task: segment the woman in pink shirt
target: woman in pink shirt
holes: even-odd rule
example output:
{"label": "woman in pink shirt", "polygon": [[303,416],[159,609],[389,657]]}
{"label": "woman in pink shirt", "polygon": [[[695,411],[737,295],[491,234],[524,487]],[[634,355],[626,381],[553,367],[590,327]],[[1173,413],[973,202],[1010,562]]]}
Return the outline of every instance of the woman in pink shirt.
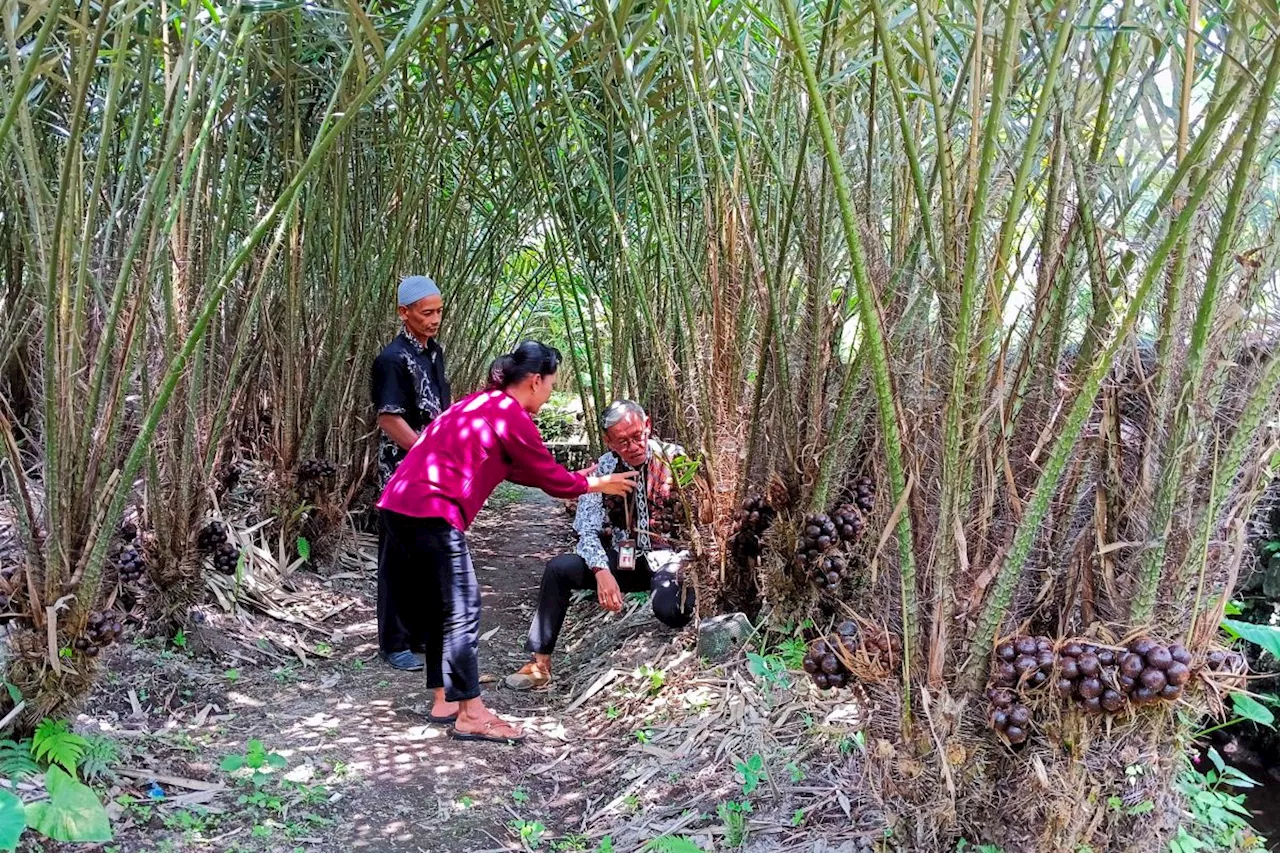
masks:
{"label": "woman in pink shirt", "polygon": [[503,480],[540,488],[554,497],[572,499],[590,491],[624,496],[634,488],[635,472],[594,477],[561,468],[546,448],[531,417],[549,400],[561,359],[560,351],[535,341],[525,341],[511,354],[497,358],[490,370],[489,389],[460,400],[436,418],[414,444],[389,481],[379,502],[384,533],[379,559],[386,571],[417,574],[423,581],[423,602],[418,614],[426,633],[425,660],[428,686],[436,691],[430,718],[438,722],[454,721],[453,736],[463,740],[518,741],[524,736],[520,728],[500,719],[482,704],[477,659],[481,598],[464,533],[494,488]]}

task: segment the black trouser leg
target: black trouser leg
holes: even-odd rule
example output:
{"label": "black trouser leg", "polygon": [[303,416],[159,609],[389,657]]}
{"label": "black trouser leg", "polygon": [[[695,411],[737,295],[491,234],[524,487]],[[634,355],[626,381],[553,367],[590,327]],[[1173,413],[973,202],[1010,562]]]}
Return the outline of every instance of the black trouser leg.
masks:
{"label": "black trouser leg", "polygon": [[423,646],[423,633],[419,617],[421,594],[418,584],[413,580],[419,573],[411,557],[403,552],[389,553],[385,512],[380,511],[379,526],[379,551],[377,589],[377,613],[379,648],[384,656],[406,650],[421,651]]}
{"label": "black trouser leg", "polygon": [[572,592],[578,589],[596,589],[595,578],[585,560],[575,553],[554,558],[547,563],[541,582],[538,605],[529,630],[526,647],[529,652],[549,655],[553,652],[569,606]]}
{"label": "black trouser leg", "polygon": [[[450,533],[457,534],[465,564],[461,584],[465,584],[465,575],[470,575],[476,641],[472,646],[472,662],[476,675],[471,681],[478,695],[478,667],[474,658],[475,647],[478,643],[479,595],[463,536],[442,520],[413,518],[382,510],[382,535],[380,564],[386,564],[391,577],[417,577],[423,579],[412,586],[414,598],[399,598],[398,609],[403,616],[411,614],[410,625],[414,627],[424,649],[426,685],[429,689],[448,687],[444,678],[444,662],[446,655],[446,620],[457,609],[466,617],[466,607],[454,608],[454,578],[459,572],[453,565],[452,555],[460,548],[450,542]],[[466,601],[468,592],[465,588],[460,593]]]}
{"label": "black trouser leg", "polygon": [[652,573],[651,578],[651,605],[656,618],[667,626],[678,629],[687,625],[691,619],[694,611],[694,592],[691,588],[685,589],[679,581],[675,570],[670,569]]}
{"label": "black trouser leg", "polygon": [[[477,698],[480,694],[478,651],[481,605],[481,594],[464,534],[441,521],[428,532],[429,548],[428,564],[432,567],[435,598],[433,609],[439,612],[439,626],[427,632],[440,641],[443,661],[442,679],[447,701],[454,702]],[[429,647],[428,655],[435,651]]]}
{"label": "black trouser leg", "polygon": [[[597,590],[595,575],[587,565],[584,559],[575,553],[554,558],[546,566],[541,584],[538,608],[533,618],[526,643],[526,650],[539,654],[552,654],[574,591],[580,589]],[[638,559],[636,569],[623,571],[617,568],[617,555],[610,552],[611,571],[623,593],[648,591],[654,589],[650,574],[642,556]]]}

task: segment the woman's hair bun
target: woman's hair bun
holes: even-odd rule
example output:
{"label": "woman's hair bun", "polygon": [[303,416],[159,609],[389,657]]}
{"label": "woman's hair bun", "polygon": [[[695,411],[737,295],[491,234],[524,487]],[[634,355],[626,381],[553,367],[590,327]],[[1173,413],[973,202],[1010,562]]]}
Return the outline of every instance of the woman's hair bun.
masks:
{"label": "woman's hair bun", "polygon": [[489,390],[504,390],[532,375],[545,376],[554,375],[558,370],[562,357],[559,350],[537,341],[530,340],[522,343],[511,353],[499,357],[493,361],[489,371]]}

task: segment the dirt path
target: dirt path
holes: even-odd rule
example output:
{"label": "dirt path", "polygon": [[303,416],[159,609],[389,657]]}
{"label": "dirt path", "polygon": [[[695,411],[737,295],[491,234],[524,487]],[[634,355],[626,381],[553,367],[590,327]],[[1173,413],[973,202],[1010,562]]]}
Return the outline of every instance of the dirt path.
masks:
{"label": "dirt path", "polygon": [[[600,767],[611,751],[634,745],[627,730],[597,737],[565,707],[595,676],[601,612],[593,603],[576,604],[568,620],[557,684],[547,691],[521,695],[489,682],[485,699],[500,712],[524,718],[535,735],[519,747],[457,743],[421,716],[430,699],[421,675],[393,671],[377,658],[372,566],[339,574],[327,579],[299,575],[299,592],[338,613],[322,623],[328,636],[248,613],[237,618],[213,610],[182,650],[144,643],[120,649],[77,726],[109,735],[122,750],[120,765],[146,771],[138,781],[121,778],[114,793],[120,802],[114,808],[118,851],[210,849],[221,851],[423,851],[441,853],[519,848],[518,831],[565,838],[582,822],[584,808],[608,800],[608,790],[584,799],[565,782]],[[545,560],[572,547],[572,531],[561,505],[537,491],[504,492],[480,517],[469,536],[483,595],[481,670],[499,680],[527,659],[522,647]],[[219,767],[228,754],[250,754],[253,741],[287,759],[287,766],[259,785],[229,775]],[[628,632],[608,637],[607,648],[656,626],[642,602],[632,601]],[[226,790],[204,793],[163,777],[227,784]],[[165,794],[158,800],[148,796],[147,774],[155,774]],[[628,643],[637,654],[649,655],[642,639]],[[591,849],[583,838],[559,849]],[[596,771],[596,785],[615,783]],[[668,644],[674,635],[667,631],[655,642]]]}

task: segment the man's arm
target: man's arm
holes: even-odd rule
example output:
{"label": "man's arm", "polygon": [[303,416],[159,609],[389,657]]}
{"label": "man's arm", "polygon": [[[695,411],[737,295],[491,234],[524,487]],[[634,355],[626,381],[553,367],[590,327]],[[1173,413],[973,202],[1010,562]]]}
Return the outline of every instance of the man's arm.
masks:
{"label": "man's arm", "polygon": [[384,433],[406,452],[417,440],[417,433],[408,425],[403,416],[414,402],[408,392],[403,374],[404,366],[394,355],[384,352],[375,359],[371,373],[371,397],[377,416],[377,424]]}
{"label": "man's arm", "polygon": [[574,528],[579,537],[575,552],[585,560],[588,566],[594,571],[601,569],[608,569],[609,563],[607,554],[600,540],[600,532],[604,525],[604,517],[602,495],[595,493],[588,493],[579,498],[574,521]]}
{"label": "man's arm", "polygon": [[393,441],[404,450],[409,450],[417,440],[418,435],[399,414],[382,413],[377,416],[378,427]]}
{"label": "man's arm", "polygon": [[610,572],[608,555],[600,540],[600,533],[605,521],[602,496],[594,492],[580,497],[573,527],[580,537],[575,552],[584,559],[595,575],[598,602],[607,610],[620,613],[622,607],[622,594],[617,581]]}

